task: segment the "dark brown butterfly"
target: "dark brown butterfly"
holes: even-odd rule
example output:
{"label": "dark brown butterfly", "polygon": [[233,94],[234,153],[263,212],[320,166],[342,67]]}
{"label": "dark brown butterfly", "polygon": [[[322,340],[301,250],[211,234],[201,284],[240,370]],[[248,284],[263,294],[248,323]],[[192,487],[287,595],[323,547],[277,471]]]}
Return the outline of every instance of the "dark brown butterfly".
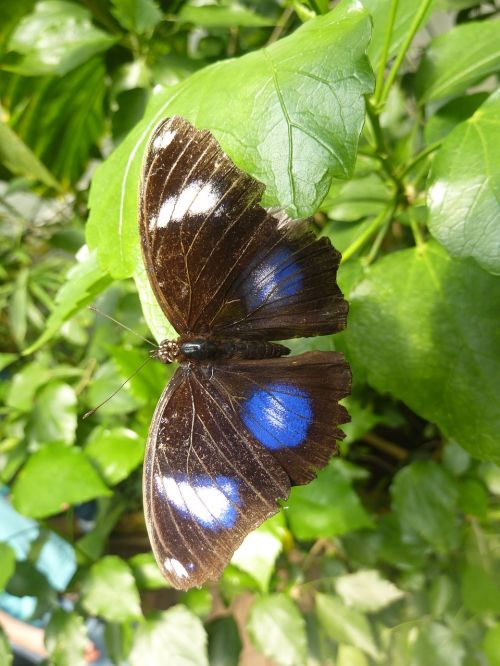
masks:
{"label": "dark brown butterfly", "polygon": [[218,577],[246,535],[278,510],[277,499],[287,498],[291,485],[308,483],[336,451],[336,440],[344,436],[338,427],[350,418],[338,401],[350,391],[350,371],[342,354],[334,352],[312,352],[284,359],[290,350],[269,340],[334,333],[345,328],[348,307],[335,281],[340,255],[326,238],[316,239],[304,223],[260,207],[264,186],[236,167],[208,130],[200,131],[179,116],[162,121],[155,130],[145,154],[140,195],[140,235],[147,273],[159,305],[180,336],[177,341],[163,341],[154,355],[165,363],[176,361],[181,364],[162,394],[150,428],[144,470],[144,505],[148,532],[158,565],[169,582],[178,589],[187,589]]}

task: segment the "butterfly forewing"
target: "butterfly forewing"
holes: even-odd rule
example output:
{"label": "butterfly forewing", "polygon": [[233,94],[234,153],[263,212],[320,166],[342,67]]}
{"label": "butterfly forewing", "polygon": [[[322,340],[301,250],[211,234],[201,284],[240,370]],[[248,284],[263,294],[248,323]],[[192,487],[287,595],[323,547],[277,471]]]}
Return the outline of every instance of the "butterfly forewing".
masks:
{"label": "butterfly forewing", "polygon": [[278,339],[332,333],[344,328],[348,306],[335,282],[340,256],[326,238],[316,239],[303,222],[293,222],[283,214],[271,214],[259,205],[264,187],[235,166],[209,132],[198,130],[184,119],[175,117],[162,122],[154,132],[145,156],[140,201],[140,234],[147,272],[160,306],[179,333],[232,335],[253,338]]}

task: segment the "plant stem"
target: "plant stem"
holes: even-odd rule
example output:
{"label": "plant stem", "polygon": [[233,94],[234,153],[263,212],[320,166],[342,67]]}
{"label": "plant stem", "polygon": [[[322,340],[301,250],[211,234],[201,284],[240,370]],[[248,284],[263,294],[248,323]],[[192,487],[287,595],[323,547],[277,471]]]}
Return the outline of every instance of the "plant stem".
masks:
{"label": "plant stem", "polygon": [[415,242],[417,247],[422,247],[425,243],[420,227],[415,216],[414,211],[411,206],[408,210],[410,221],[410,225]]}
{"label": "plant stem", "polygon": [[396,187],[396,199],[399,199],[404,193],[404,184],[397,174],[388,156],[388,152],[383,132],[380,125],[379,116],[377,112],[369,100],[367,100],[366,109],[369,120],[372,128],[376,146],[376,156],[380,161],[383,169],[388,177],[392,180]]}
{"label": "plant stem", "polygon": [[426,157],[436,151],[442,144],[442,140],[438,140],[425,148],[416,155],[411,162],[407,164],[403,171],[401,172],[400,177],[402,178],[408,174],[416,165]]}
{"label": "plant stem", "polygon": [[341,263],[343,263],[353,256],[373,235],[385,221],[389,213],[392,217],[393,205],[390,205],[383,210],[375,217],[371,223],[348,247],[343,253],[342,256]]}
{"label": "plant stem", "polygon": [[379,105],[383,87],[385,69],[387,62],[395,19],[398,7],[398,0],[391,0],[390,10],[387,28],[385,35],[384,44],[379,63],[374,98],[374,102],[377,107]]}
{"label": "plant stem", "polygon": [[366,259],[366,265],[369,265],[375,258],[379,250],[381,244],[385,236],[392,221],[393,216],[395,209],[393,206],[388,212],[388,214],[385,220],[381,225],[378,233],[368,255]]}
{"label": "plant stem", "polygon": [[379,105],[382,106],[385,102],[388,96],[389,92],[410,45],[415,35],[419,28],[424,16],[433,0],[422,0],[422,1],[412,23],[389,73],[385,82],[379,101]]}

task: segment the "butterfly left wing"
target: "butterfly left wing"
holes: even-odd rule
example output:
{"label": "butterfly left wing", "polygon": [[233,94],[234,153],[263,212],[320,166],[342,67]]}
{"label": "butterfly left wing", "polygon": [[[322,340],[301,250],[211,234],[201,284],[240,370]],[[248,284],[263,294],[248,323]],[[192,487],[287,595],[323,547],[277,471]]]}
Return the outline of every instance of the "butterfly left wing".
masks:
{"label": "butterfly left wing", "polygon": [[269,453],[245,432],[227,397],[219,394],[213,383],[213,368],[205,366],[181,366],[160,398],[150,429],[145,460],[143,489],[146,524],[156,560],[165,577],[178,589],[188,589],[218,577],[245,536],[278,509],[276,499],[287,497],[290,485],[288,477]]}
{"label": "butterfly left wing", "polygon": [[157,407],[150,431],[144,471],[144,502],[147,528],[157,561],[167,579],[177,588],[187,589],[219,576],[235,550],[249,532],[278,510],[277,500],[288,496],[290,485],[307,483],[329,459],[342,435],[337,426],[349,420],[347,413],[338,403],[350,390],[350,372],[342,355],[334,352],[311,352],[297,357],[252,361],[229,362],[215,366],[181,366],[165,391]]}

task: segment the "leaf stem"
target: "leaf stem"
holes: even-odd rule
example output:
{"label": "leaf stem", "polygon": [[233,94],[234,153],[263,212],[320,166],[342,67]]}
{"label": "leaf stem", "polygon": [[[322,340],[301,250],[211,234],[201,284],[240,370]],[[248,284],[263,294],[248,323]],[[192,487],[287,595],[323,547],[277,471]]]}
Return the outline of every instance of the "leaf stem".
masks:
{"label": "leaf stem", "polygon": [[374,100],[375,105],[379,106],[384,82],[384,75],[388,57],[391,41],[399,0],[391,0],[391,3],[388,22],[384,40],[383,48],[380,59],[378,69],[375,89]]}
{"label": "leaf stem", "polygon": [[366,265],[369,265],[376,257],[382,242],[387,233],[387,232],[392,221],[393,215],[395,211],[395,207],[392,207],[388,212],[387,217],[381,225],[378,233],[367,257],[365,261]]}
{"label": "leaf stem", "polygon": [[398,53],[388,75],[379,100],[379,106],[382,106],[385,102],[388,96],[391,87],[396,77],[400,67],[409,48],[431,3],[434,0],[422,0],[408,32]]}
{"label": "leaf stem", "polygon": [[370,225],[352,242],[342,254],[341,264],[343,263],[352,257],[373,235],[384,223],[387,216],[392,216],[393,209],[393,205],[390,205],[382,210],[372,221]]}
{"label": "leaf stem", "polygon": [[411,229],[415,242],[416,246],[420,248],[424,246],[425,242],[419,225],[414,213],[413,207],[409,207],[408,212],[410,221],[410,225]]}
{"label": "leaf stem", "polygon": [[411,162],[408,163],[400,175],[401,178],[405,177],[414,167],[426,157],[436,151],[442,144],[442,140],[438,140],[425,148],[416,155]]}
{"label": "leaf stem", "polygon": [[369,100],[367,100],[366,107],[367,115],[370,121],[375,141],[376,152],[376,156],[379,160],[385,173],[396,186],[396,200],[400,199],[405,190],[403,182],[394,169],[392,164],[388,156],[388,151],[377,111]]}

